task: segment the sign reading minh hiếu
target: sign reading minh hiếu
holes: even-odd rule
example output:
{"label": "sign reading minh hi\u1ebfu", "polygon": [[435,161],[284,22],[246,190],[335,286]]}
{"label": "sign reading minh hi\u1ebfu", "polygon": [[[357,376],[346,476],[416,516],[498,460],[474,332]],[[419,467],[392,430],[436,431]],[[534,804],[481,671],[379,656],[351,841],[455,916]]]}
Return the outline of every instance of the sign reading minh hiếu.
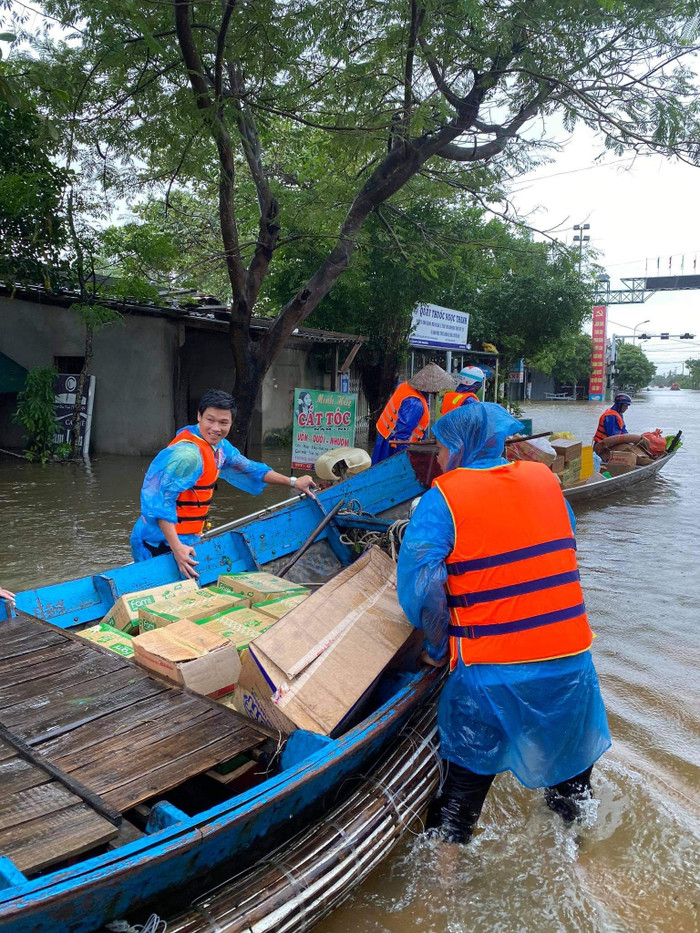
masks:
{"label": "sign reading minh hi\u1ebfu", "polygon": [[462,312],[427,303],[419,303],[413,311],[411,330],[409,340],[410,346],[422,346],[431,348],[463,350],[467,348],[469,313]]}
{"label": "sign reading minh hi\u1ebfu", "polygon": [[357,394],[342,393],[319,390],[310,390],[296,388],[294,399],[294,414],[291,469],[308,470],[313,469],[316,459],[327,450],[354,446]]}

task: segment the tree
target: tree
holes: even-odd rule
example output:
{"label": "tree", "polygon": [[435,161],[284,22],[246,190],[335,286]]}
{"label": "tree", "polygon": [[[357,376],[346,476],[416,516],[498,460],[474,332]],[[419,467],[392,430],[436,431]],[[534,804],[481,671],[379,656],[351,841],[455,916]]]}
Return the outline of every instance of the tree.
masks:
{"label": "tree", "polygon": [[[241,402],[233,433],[245,437],[250,413],[265,373],[295,328],[310,315],[350,264],[366,220],[401,194],[410,198],[416,180],[428,180],[436,192],[469,191],[478,199],[499,198],[498,182],[538,161],[548,144],[534,119],[558,115],[570,130],[579,119],[600,132],[606,148],[667,152],[694,161],[697,151],[699,101],[687,62],[695,51],[682,26],[695,15],[695,0],[557,3],[552,0],[471,0],[387,0],[379,4],[371,0],[266,0],[245,4],[232,0],[212,5],[180,0],[144,6],[104,0],[46,0],[49,12],[77,29],[80,41],[42,47],[45,60],[72,90],[67,113],[76,142],[101,158],[107,178],[128,167],[127,183],[217,189],[221,254],[231,291],[230,343],[235,365],[235,392]],[[249,322],[278,251],[289,243],[288,232],[294,224],[326,247],[316,268],[280,310],[273,325],[256,339]]]}
{"label": "tree", "polygon": [[580,333],[571,333],[551,343],[541,352],[527,361],[530,367],[552,376],[556,382],[562,385],[574,385],[589,379],[591,372],[592,340],[588,334]]}
{"label": "tree", "polygon": [[0,137],[3,141],[0,147],[0,280],[11,287],[17,284],[45,284],[48,288],[59,283],[65,274],[66,265],[63,251],[67,236],[62,200],[69,173],[57,165],[53,157],[58,148],[56,140],[52,138],[46,121],[31,107],[15,108],[0,98]]}
{"label": "tree", "polygon": [[694,389],[700,388],[700,359],[689,359],[685,361],[685,365],[688,369],[688,373],[690,382],[690,387]]}
{"label": "tree", "polygon": [[614,383],[622,389],[634,392],[640,388],[649,384],[656,370],[656,366],[648,359],[642,349],[635,345],[623,344],[617,347],[616,362],[617,375]]}

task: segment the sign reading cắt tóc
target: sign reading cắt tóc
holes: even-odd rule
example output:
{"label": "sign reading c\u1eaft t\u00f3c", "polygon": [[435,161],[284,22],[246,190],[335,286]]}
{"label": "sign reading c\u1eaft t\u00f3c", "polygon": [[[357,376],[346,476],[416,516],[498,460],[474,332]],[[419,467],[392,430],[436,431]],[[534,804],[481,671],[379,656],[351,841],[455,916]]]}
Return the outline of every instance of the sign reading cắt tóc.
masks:
{"label": "sign reading c\u1eaft t\u00f3c", "polygon": [[311,390],[295,388],[292,457],[291,469],[306,470],[313,469],[316,459],[328,449],[346,448],[354,446],[357,394],[342,393],[319,390]]}

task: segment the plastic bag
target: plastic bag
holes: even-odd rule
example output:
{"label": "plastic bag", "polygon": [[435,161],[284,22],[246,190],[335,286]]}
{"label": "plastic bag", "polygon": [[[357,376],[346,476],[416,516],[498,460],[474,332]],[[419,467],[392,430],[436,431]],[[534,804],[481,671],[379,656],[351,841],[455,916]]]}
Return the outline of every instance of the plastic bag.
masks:
{"label": "plastic bag", "polygon": [[576,436],[571,432],[566,431],[564,432],[556,432],[549,436],[549,441],[560,439],[577,440]]}
{"label": "plastic bag", "polygon": [[506,455],[509,460],[524,460],[542,462],[550,467],[556,457],[556,452],[547,439],[548,438],[536,438],[514,443],[509,443],[506,447]]}
{"label": "plastic bag", "polygon": [[601,473],[602,460],[597,453],[593,452],[593,457],[594,473]]}
{"label": "plastic bag", "polygon": [[651,457],[657,457],[666,451],[666,439],[661,433],[660,429],[657,429],[653,432],[646,432],[641,435],[647,442],[649,446]]}

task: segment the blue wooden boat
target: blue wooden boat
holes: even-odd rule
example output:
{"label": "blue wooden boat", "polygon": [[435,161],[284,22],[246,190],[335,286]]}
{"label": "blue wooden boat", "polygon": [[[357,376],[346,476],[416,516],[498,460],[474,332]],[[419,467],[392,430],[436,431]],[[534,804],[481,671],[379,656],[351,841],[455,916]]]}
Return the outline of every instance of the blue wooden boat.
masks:
{"label": "blue wooden boat", "polygon": [[[379,683],[363,719],[339,738],[316,742],[310,733],[307,749],[288,755],[278,770],[249,788],[195,812],[178,807],[165,793],[162,800],[148,799],[144,818],[144,831],[130,836],[108,825],[112,835],[109,845],[87,847],[85,853],[28,874],[2,854],[2,805],[0,801],[0,928],[17,933],[37,933],[49,930],[90,933],[112,920],[179,897],[184,905],[215,880],[258,865],[269,852],[338,804],[339,788],[352,788],[352,777],[372,770],[410,718],[435,697],[439,672],[406,669],[388,673]],[[25,774],[30,767],[41,768],[57,783],[56,795],[77,794],[82,798],[63,812],[82,813],[92,808],[90,817],[117,825],[122,814],[51,764],[50,755],[79,724],[103,722],[94,711],[105,698],[70,694],[70,683],[60,696],[80,710],[68,725],[55,725],[45,696],[34,697],[24,709],[16,700],[15,687],[3,685],[3,672],[15,670],[15,684],[20,678],[21,664],[34,658],[35,642],[43,651],[32,675],[41,686],[41,670],[58,670],[61,652],[71,658],[79,649],[71,629],[101,619],[120,595],[177,580],[176,566],[169,555],[17,595],[17,618],[0,618],[0,780],[3,767]],[[327,578],[354,559],[355,551],[346,544],[346,536],[386,532],[395,519],[406,513],[408,503],[425,490],[404,453],[324,491],[318,503],[305,498],[258,515],[197,546],[201,584],[214,583],[219,573],[265,568],[277,572],[318,528],[320,518],[345,503],[290,574],[290,579]],[[134,667],[112,656],[110,672],[97,678],[96,655],[83,662],[87,675],[110,683],[109,697],[122,704],[128,721],[130,706],[123,698],[130,689],[142,697],[154,689],[148,682],[134,682]],[[30,724],[35,716],[43,725],[25,732],[26,741],[11,731],[15,723]],[[101,737],[95,733],[90,741],[100,747]],[[170,694],[158,700],[175,702]]]}

